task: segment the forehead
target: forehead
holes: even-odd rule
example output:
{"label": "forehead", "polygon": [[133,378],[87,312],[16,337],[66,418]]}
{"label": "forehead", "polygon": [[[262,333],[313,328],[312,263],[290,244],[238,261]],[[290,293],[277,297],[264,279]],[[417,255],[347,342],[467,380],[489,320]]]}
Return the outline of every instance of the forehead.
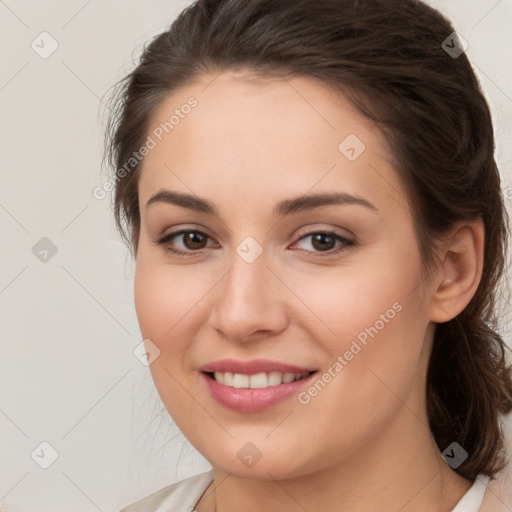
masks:
{"label": "forehead", "polygon": [[255,79],[242,72],[229,71],[216,75],[203,75],[199,81],[186,86],[164,99],[155,111],[150,121],[148,135],[155,141],[155,146],[144,159],[139,184],[140,205],[159,189],[167,187],[195,193],[204,197],[215,195],[224,196],[227,190],[236,190],[243,202],[262,194],[268,196],[274,194],[276,199],[313,191],[340,190],[356,194],[364,191],[366,196],[373,197],[374,204],[406,199],[400,181],[390,162],[390,154],[382,135],[373,123],[358,112],[348,100],[319,81],[310,77]]}

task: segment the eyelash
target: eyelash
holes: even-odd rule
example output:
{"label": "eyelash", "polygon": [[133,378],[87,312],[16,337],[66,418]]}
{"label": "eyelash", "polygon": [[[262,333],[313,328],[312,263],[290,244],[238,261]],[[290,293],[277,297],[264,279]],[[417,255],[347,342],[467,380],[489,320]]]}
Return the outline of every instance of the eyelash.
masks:
{"label": "eyelash", "polygon": [[[355,247],[357,243],[353,240],[350,240],[334,232],[326,231],[313,231],[315,232],[310,232],[300,237],[297,242],[314,235],[324,235],[335,238],[343,243],[339,248],[326,251],[305,251],[309,253],[313,252],[315,257],[326,257],[334,255]],[[204,249],[184,251],[173,247],[167,242],[178,236],[189,233],[197,233],[211,239],[206,233],[198,230],[181,230],[169,233],[158,239],[153,241],[155,244],[164,246],[165,250],[180,256],[194,256],[199,254]]]}

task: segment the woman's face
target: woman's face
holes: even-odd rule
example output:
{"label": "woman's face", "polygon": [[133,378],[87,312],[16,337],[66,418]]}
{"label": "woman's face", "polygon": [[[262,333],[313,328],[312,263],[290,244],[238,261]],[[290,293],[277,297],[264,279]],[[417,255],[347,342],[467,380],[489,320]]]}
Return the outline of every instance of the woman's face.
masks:
{"label": "woman's face", "polygon": [[[162,102],[151,121],[149,151],[145,158],[139,184],[141,226],[135,274],[135,302],[141,332],[154,361],[149,365],[160,397],[179,428],[214,467],[243,476],[265,479],[305,475],[329,466],[363,460],[403,438],[405,432],[426,427],[416,418],[424,418],[424,387],[432,334],[429,313],[429,293],[422,279],[419,250],[414,236],[411,210],[399,178],[389,162],[390,155],[377,128],[324,85],[308,77],[260,82],[246,81],[241,73],[225,72],[217,76],[203,76],[202,81],[185,87]],[[339,202],[312,201],[311,196],[337,193]],[[191,198],[174,205],[170,192]],[[218,383],[207,373],[217,370]],[[170,248],[185,251],[185,255],[171,253]]]}

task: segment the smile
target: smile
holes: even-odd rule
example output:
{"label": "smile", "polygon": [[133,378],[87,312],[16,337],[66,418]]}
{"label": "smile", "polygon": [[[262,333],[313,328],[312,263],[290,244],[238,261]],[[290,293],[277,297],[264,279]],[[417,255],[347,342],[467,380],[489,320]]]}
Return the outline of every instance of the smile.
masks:
{"label": "smile", "polygon": [[288,383],[299,380],[308,376],[313,372],[306,371],[298,373],[284,373],[276,371],[266,373],[265,372],[249,375],[240,373],[222,372],[212,372],[207,374],[219,383],[227,386],[239,389],[244,388],[249,388],[253,389],[258,388],[266,388]]}
{"label": "smile", "polygon": [[253,413],[270,409],[276,405],[298,394],[314,377],[318,371],[282,363],[261,360],[245,361],[223,360],[204,366],[199,373],[209,395],[221,406],[244,413]]}

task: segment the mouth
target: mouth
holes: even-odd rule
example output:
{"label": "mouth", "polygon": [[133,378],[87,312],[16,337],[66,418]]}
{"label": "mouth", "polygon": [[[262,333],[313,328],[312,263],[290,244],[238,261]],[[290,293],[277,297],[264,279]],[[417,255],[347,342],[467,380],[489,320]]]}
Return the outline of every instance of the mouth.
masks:
{"label": "mouth", "polygon": [[319,370],[305,367],[291,365],[275,361],[261,359],[257,360],[245,361],[230,359],[226,359],[210,363],[200,368],[200,375],[208,393],[219,405],[241,413],[256,413],[271,409],[278,404],[289,400],[296,395],[315,378]]}
{"label": "mouth", "polygon": [[215,381],[220,384],[237,389],[257,389],[270,388],[306,379],[313,374],[318,372],[316,370],[310,371],[305,371],[299,372],[285,372],[273,371],[250,374],[215,371],[204,371],[203,373],[210,379]]}

